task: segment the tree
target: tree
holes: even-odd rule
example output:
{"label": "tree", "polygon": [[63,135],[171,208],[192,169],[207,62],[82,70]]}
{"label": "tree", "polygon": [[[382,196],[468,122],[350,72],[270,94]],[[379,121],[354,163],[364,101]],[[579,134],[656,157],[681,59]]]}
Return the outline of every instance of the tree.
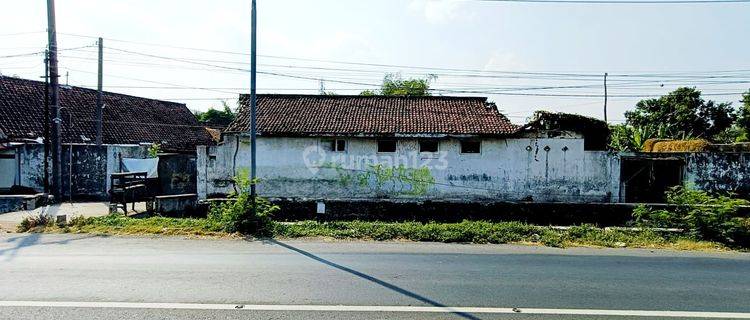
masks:
{"label": "tree", "polygon": [[[381,95],[394,96],[427,96],[431,95],[429,91],[430,83],[437,77],[434,75],[428,75],[425,79],[417,78],[408,79],[404,80],[399,73],[390,73],[385,75],[381,87],[379,94]],[[376,92],[371,90],[365,90],[359,94],[363,96],[369,96],[376,95]]]}
{"label": "tree", "polygon": [[656,134],[647,128],[636,128],[623,124],[618,124],[614,125],[610,125],[610,133],[608,146],[611,150],[620,151],[641,152],[646,140],[654,137]]}
{"label": "tree", "polygon": [[743,99],[740,101],[742,104],[738,113],[738,117],[736,123],[737,128],[740,133],[739,137],[736,139],[739,141],[750,141],[750,88],[748,91],[743,94]]}
{"label": "tree", "polygon": [[637,128],[655,128],[661,125],[665,127],[665,138],[682,138],[686,136],[715,140],[730,129],[736,118],[735,111],[730,103],[716,103],[710,100],[706,101],[701,98],[701,92],[694,88],[683,87],[657,99],[650,99],[642,100],[636,104],[636,109],[625,113],[628,125]]}
{"label": "tree", "polygon": [[236,115],[231,109],[225,101],[222,100],[223,110],[219,110],[212,107],[206,112],[195,111],[194,113],[199,122],[209,127],[218,127],[222,128],[226,127],[234,120]]}

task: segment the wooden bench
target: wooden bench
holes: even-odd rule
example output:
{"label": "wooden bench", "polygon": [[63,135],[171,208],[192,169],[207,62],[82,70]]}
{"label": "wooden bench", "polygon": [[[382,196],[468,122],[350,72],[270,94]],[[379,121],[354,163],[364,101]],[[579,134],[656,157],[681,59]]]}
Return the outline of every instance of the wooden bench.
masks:
{"label": "wooden bench", "polygon": [[148,195],[148,188],[146,182],[147,176],[147,172],[124,172],[122,173],[112,173],[110,176],[111,189],[110,190],[110,211],[114,212],[121,207],[126,215],[127,213],[127,203],[132,201],[132,210],[135,210],[135,202],[146,200],[147,206],[151,200]]}

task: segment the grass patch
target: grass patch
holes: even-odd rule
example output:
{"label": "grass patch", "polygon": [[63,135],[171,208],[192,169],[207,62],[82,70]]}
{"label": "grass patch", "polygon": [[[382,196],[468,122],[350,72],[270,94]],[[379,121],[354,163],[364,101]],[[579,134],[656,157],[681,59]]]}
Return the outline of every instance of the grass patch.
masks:
{"label": "grass patch", "polygon": [[453,243],[491,243],[495,244],[512,243],[531,243],[554,247],[588,246],[597,247],[664,248],[686,250],[725,250],[725,246],[715,242],[699,241],[677,234],[648,229],[634,230],[607,230],[586,225],[573,227],[563,230],[517,222],[464,221],[459,223],[436,223],[402,222],[398,223],[353,221],[347,222],[327,222],[306,221],[292,224],[274,224],[274,236],[288,238],[311,237],[328,237],[338,239],[393,240],[427,241]]}
{"label": "grass patch", "polygon": [[103,234],[126,235],[142,235],[146,234],[157,235],[183,235],[206,236],[227,236],[229,233],[224,232],[224,225],[218,222],[207,219],[175,218],[158,217],[138,218],[127,217],[117,214],[113,214],[105,216],[84,218],[85,217],[76,217],[66,224],[60,225],[51,223],[44,225],[39,225],[23,231],[23,224],[19,226],[19,231],[67,233],[84,233]]}
{"label": "grass patch", "polygon": [[[685,235],[647,229],[633,230],[607,230],[587,225],[577,226],[565,229],[559,229],[516,222],[465,221],[458,223],[385,222],[351,221],[327,222],[304,221],[295,223],[285,223],[271,222],[269,236],[284,238],[313,238],[320,237],[340,239],[374,240],[378,241],[393,240],[425,241],[451,243],[490,243],[494,244],[517,243],[533,244],[554,247],[598,247],[661,248],[685,250],[727,250],[724,245],[716,242],[700,241],[694,240]],[[109,216],[87,218],[77,217],[63,225],[57,225],[47,218],[48,224],[30,223],[19,225],[19,231],[67,233],[83,233],[125,235],[165,235],[208,236],[219,237],[233,235],[225,230],[227,225],[212,219],[167,218],[161,217],[135,218],[114,214]],[[33,225],[34,227],[23,230],[22,225]]]}

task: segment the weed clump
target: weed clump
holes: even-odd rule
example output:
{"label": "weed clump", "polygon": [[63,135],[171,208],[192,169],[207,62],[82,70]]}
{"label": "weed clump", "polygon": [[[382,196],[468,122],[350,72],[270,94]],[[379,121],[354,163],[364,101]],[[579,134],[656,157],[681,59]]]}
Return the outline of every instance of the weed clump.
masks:
{"label": "weed clump", "polygon": [[17,232],[26,232],[33,231],[37,229],[42,229],[48,225],[52,223],[52,217],[43,213],[38,215],[26,217],[21,221],[17,227]]}
{"label": "weed clump", "polygon": [[688,186],[683,187],[675,187],[667,192],[667,202],[674,207],[667,209],[653,210],[642,205],[636,208],[633,213],[638,225],[646,227],[677,228],[685,229],[687,235],[694,239],[720,242],[732,246],[747,248],[750,244],[750,218],[741,216],[738,210],[743,206],[750,205],[750,201],[734,198],[730,196],[719,195],[715,196],[703,191],[693,189]]}
{"label": "weed clump", "polygon": [[232,233],[239,232],[261,236],[272,236],[272,215],[279,210],[278,206],[272,204],[265,199],[256,196],[254,200],[250,193],[250,189],[252,185],[257,183],[257,181],[251,181],[249,177],[249,173],[247,169],[241,171],[235,178],[235,183],[239,191],[231,195],[233,201],[215,204],[210,207],[207,219],[223,226],[223,231]]}

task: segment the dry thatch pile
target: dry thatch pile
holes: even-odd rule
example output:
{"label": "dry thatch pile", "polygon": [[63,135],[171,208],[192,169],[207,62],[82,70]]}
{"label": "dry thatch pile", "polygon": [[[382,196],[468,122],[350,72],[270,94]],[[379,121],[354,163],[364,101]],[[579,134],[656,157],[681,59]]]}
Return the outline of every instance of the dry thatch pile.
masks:
{"label": "dry thatch pile", "polygon": [[208,127],[204,127],[207,132],[211,137],[214,142],[220,142],[221,138],[221,132],[220,130]]}
{"label": "dry thatch pile", "polygon": [[710,142],[703,139],[685,140],[652,139],[648,139],[644,144],[643,152],[650,152],[662,153],[675,152],[700,152],[707,151],[711,145]]}
{"label": "dry thatch pile", "polygon": [[530,122],[523,126],[520,130],[532,128],[547,130],[561,130],[579,132],[583,134],[584,138],[584,146],[585,150],[606,150],[610,133],[610,129],[606,122],[594,118],[576,114],[562,113],[556,113],[541,110],[535,111]]}

